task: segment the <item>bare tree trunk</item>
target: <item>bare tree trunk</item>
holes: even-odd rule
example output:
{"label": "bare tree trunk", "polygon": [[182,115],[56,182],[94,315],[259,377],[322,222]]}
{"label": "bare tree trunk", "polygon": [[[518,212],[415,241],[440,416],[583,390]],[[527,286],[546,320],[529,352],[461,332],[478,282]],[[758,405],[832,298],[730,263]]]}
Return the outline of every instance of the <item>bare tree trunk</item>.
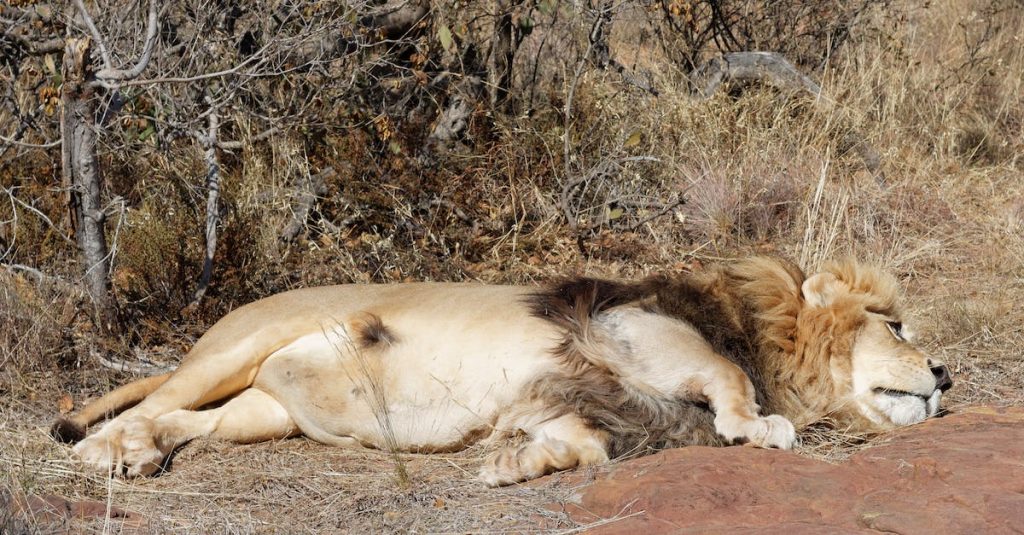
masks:
{"label": "bare tree trunk", "polygon": [[115,331],[117,324],[117,314],[109,283],[110,262],[105,233],[105,216],[102,200],[102,178],[96,155],[97,142],[95,129],[96,109],[89,69],[90,39],[69,38],[66,43],[62,71],[63,75],[61,128],[62,136],[62,177],[69,194],[70,217],[84,270],[84,279],[99,325],[107,331]]}
{"label": "bare tree trunk", "polygon": [[522,0],[498,0],[495,19],[494,32],[489,58],[488,73],[488,85],[491,108],[504,111],[508,100],[508,95],[512,79],[514,58],[516,50],[521,42],[521,38],[515,28],[513,16]]}
{"label": "bare tree trunk", "polygon": [[206,293],[212,276],[213,262],[216,250],[217,238],[217,227],[219,220],[219,205],[220,171],[219,162],[217,154],[217,144],[219,125],[219,111],[215,109],[210,112],[208,120],[208,133],[201,139],[205,148],[204,158],[207,168],[206,184],[208,192],[206,208],[206,217],[205,234],[206,248],[200,280],[190,306],[197,306]]}

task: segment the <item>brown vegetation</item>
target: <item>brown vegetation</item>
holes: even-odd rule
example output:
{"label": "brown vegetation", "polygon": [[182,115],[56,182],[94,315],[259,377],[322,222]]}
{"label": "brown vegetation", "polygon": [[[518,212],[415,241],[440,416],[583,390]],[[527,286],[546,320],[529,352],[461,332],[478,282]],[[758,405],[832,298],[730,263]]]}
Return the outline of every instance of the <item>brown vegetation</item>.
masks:
{"label": "brown vegetation", "polygon": [[[957,378],[946,404],[1024,403],[1024,162],[1024,49],[1020,41],[1024,9],[1009,0],[913,2],[825,2],[819,11],[776,8],[789,2],[669,0],[630,3],[494,2],[409,2],[411,13],[372,3],[352,11],[310,1],[309,10],[269,15],[271,2],[232,18],[198,0],[171,5],[143,85],[120,85],[121,107],[97,126],[110,262],[109,282],[119,327],[107,333],[93,316],[69,209],[58,140],[64,31],[87,36],[81,21],[31,0],[0,8],[0,19],[25,23],[0,37],[0,72],[5,93],[0,115],[0,531],[38,524],[34,519],[4,514],[5,492],[98,500],[144,514],[152,531],[353,530],[485,531],[516,528],[577,529],[568,517],[541,507],[572,491],[554,485],[488,490],[473,478],[485,452],[402,457],[403,482],[389,453],[338,451],[300,439],[244,447],[199,440],[178,452],[173,472],[126,483],[81,475],[44,432],[54,416],[136,375],[171,367],[215,319],[238,305],[289,288],[333,283],[417,280],[530,282],[572,273],[629,277],[756,252],[782,254],[811,270],[828,258],[852,254],[892,269],[907,289],[908,321],[927,350],[946,361]],[[822,87],[817,97],[763,84],[733,82],[704,98],[690,86],[700,67],[722,52],[777,50]],[[148,3],[109,0],[87,5],[111,48],[112,64],[130,67],[142,51]],[[864,439],[819,429],[804,436],[803,454],[839,461]],[[208,244],[208,205],[217,232],[208,288],[197,296]],[[257,50],[263,57],[230,75],[179,83],[159,80],[231,69]],[[877,150],[884,180],[867,166],[860,143]],[[210,154],[219,166],[218,198],[210,203]],[[101,517],[80,524],[85,531],[118,530]],[[98,84],[97,98],[112,98],[116,91]]]}

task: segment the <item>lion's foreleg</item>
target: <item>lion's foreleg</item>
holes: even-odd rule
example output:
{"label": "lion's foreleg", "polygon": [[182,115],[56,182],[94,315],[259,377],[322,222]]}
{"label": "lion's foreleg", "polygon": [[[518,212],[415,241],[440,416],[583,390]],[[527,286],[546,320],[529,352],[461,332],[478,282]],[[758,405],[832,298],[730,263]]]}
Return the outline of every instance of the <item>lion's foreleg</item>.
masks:
{"label": "lion's foreleg", "polygon": [[739,367],[722,358],[707,381],[702,392],[710,404],[716,415],[714,421],[716,432],[731,442],[748,442],[760,447],[790,449],[796,440],[795,429],[791,422],[781,415],[759,416],[759,407],[755,401],[755,392],[751,381]]}
{"label": "lion's foreleg", "polygon": [[555,471],[586,465],[608,462],[608,456],[606,448],[607,436],[601,432],[589,427],[577,415],[569,414],[543,423],[527,431],[532,438],[530,442],[520,447],[507,447],[500,450],[485,463],[480,472],[481,479],[490,486],[498,486],[511,484],[536,478]]}

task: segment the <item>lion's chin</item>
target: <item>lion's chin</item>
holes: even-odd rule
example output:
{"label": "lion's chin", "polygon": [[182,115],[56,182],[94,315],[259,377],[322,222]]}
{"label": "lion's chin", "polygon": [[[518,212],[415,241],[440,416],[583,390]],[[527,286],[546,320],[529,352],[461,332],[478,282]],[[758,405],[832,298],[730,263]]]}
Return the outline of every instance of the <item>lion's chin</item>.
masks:
{"label": "lion's chin", "polygon": [[928,413],[927,417],[934,417],[939,413],[940,409],[940,404],[942,395],[942,391],[940,389],[936,389],[928,399],[926,404],[927,406]]}
{"label": "lion's chin", "polygon": [[937,389],[928,397],[913,395],[895,395],[887,393],[874,393],[871,405],[882,415],[889,425],[896,427],[914,424],[938,414],[941,400],[942,392]]}

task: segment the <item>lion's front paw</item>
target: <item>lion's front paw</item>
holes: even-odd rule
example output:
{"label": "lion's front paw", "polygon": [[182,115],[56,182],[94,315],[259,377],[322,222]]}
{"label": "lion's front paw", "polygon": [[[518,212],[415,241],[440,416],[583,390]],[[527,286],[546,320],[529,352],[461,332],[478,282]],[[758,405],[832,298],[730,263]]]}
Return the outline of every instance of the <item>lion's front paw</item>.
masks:
{"label": "lion's front paw", "polygon": [[95,434],[84,439],[73,448],[74,455],[88,468],[104,474],[124,475],[128,477],[147,476],[157,472],[161,467],[163,461],[170,452],[159,446],[154,437],[154,424],[152,419],[139,416],[135,416],[124,419],[115,419]]}
{"label": "lion's front paw", "polygon": [[759,427],[758,431],[753,434],[751,441],[754,445],[765,448],[791,449],[796,441],[796,434],[794,426],[788,419],[780,415],[768,415],[770,416],[758,418],[757,422]]}
{"label": "lion's front paw", "polygon": [[755,446],[765,448],[791,449],[796,441],[796,433],[793,424],[787,419],[780,415],[769,415],[771,416],[726,420],[716,417],[716,427],[721,435],[731,442],[736,443],[749,443]]}
{"label": "lion's front paw", "polygon": [[522,472],[518,456],[519,450],[516,448],[506,447],[496,453],[487,460],[481,468],[479,474],[479,478],[487,485],[491,487],[505,486],[520,482],[528,479]]}

